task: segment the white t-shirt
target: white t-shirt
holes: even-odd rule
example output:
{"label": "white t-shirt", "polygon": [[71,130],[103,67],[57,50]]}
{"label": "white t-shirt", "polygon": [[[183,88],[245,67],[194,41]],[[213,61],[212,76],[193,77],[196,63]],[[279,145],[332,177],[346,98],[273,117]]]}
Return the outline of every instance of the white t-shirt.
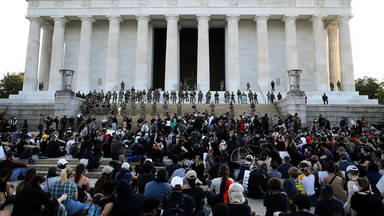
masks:
{"label": "white t-shirt", "polygon": [[314,186],[315,184],[315,178],[312,174],[308,176],[303,175],[303,179],[301,180],[301,184],[302,184],[307,195],[310,196],[315,194]]}
{"label": "white t-shirt", "polygon": [[[212,184],[215,190],[215,193],[216,195],[220,193],[220,189],[222,178],[223,177],[219,177],[217,178],[216,178],[212,180]],[[228,179],[233,183],[235,181],[231,178]]]}

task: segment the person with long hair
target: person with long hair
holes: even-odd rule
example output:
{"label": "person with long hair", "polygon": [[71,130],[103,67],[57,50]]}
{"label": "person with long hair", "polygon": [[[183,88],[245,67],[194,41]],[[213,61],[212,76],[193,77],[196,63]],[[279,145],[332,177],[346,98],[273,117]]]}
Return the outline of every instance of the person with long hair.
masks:
{"label": "person with long hair", "polygon": [[137,176],[131,173],[130,170],[130,164],[127,162],[126,162],[121,165],[121,171],[116,174],[115,181],[117,182],[123,179],[128,180],[126,181],[135,180],[137,179]]}
{"label": "person with long hair", "polygon": [[210,212],[210,210],[204,206],[205,204],[205,199],[204,190],[197,185],[196,183],[198,179],[198,174],[193,170],[191,170],[187,172],[186,176],[187,180],[187,184],[183,187],[183,194],[189,195],[190,196],[194,199],[195,203],[195,210],[194,215],[203,215],[208,216]]}
{"label": "person with long hair", "polygon": [[315,192],[315,179],[316,177],[311,173],[309,164],[311,163],[308,161],[302,161],[299,165],[299,172],[301,172],[301,173],[298,178],[303,186],[306,194],[310,197],[311,201],[311,206],[316,206],[317,202],[317,198]]}
{"label": "person with long hair", "polygon": [[200,156],[198,155],[196,155],[193,161],[191,168],[197,173],[197,177],[202,183],[204,185],[206,184],[206,180],[204,176],[204,165],[202,161]]}
{"label": "person with long hair", "polygon": [[319,216],[327,216],[331,215],[340,216],[344,216],[345,214],[344,209],[342,203],[333,196],[333,189],[331,185],[327,184],[321,186],[321,190],[322,198],[317,204],[314,213]]}
{"label": "person with long hair", "polygon": [[67,194],[62,194],[61,196],[51,200],[47,195],[41,188],[41,185],[45,183],[45,178],[41,176],[35,175],[30,182],[30,184],[25,188],[24,188],[17,193],[15,198],[12,212],[12,216],[23,216],[27,215],[32,216],[38,216],[42,215],[41,206],[45,206],[49,212],[54,212],[54,208],[67,199]]}
{"label": "person with long hair", "polygon": [[287,141],[287,145],[286,150],[291,158],[291,164],[297,167],[299,164],[303,159],[303,158],[300,154],[298,150],[297,145],[292,137],[293,136],[288,136]]}
{"label": "person with long hair", "polygon": [[92,194],[102,193],[102,190],[104,183],[110,180],[114,180],[113,179],[111,176],[113,172],[113,168],[109,166],[105,166],[103,169],[101,174],[95,184],[93,189]]}
{"label": "person with long hair", "polygon": [[288,198],[287,194],[281,191],[282,182],[279,178],[274,177],[268,180],[268,182],[269,193],[265,195],[264,196],[264,205],[266,208],[266,216],[272,216],[274,212],[278,211],[283,212],[287,212],[289,204]]}
{"label": "person with long hair", "polygon": [[78,190],[78,199],[80,202],[84,202],[87,198],[86,192],[89,193],[91,188],[90,187],[90,182],[88,178],[84,176],[85,169],[85,165],[80,163],[80,164],[77,165],[74,178],[73,181],[77,186]]}
{"label": "person with long hair", "polygon": [[46,177],[46,183],[44,185],[43,190],[45,193],[49,193],[50,189],[52,186],[53,182],[59,181],[60,178],[58,174],[57,173],[57,168],[55,167],[51,167],[48,169],[48,173]]}
{"label": "person with long hair", "polygon": [[[221,194],[223,195],[227,191],[229,187],[234,181],[230,176],[230,172],[229,168],[227,164],[223,163],[221,165],[219,169],[218,177],[212,180],[212,183],[210,187],[205,193],[206,196],[209,204],[215,204],[214,199],[215,195],[217,196]],[[217,201],[220,202],[228,203],[228,197],[224,197],[220,200],[220,196]]]}
{"label": "person with long hair", "polygon": [[332,187],[333,188],[334,196],[339,199],[343,202],[345,203],[347,200],[347,195],[344,191],[343,189],[344,185],[343,181],[341,177],[335,175],[335,167],[332,162],[327,165],[327,170],[328,176],[324,177],[322,184],[330,184]]}
{"label": "person with long hair", "polygon": [[116,191],[116,182],[113,180],[108,180],[110,181],[106,181],[103,186],[103,192],[104,193],[95,195],[94,199],[93,199],[92,203],[95,204],[100,207],[100,214],[103,216],[109,216],[111,213],[113,209],[113,198],[115,197]]}
{"label": "person with long hair", "polygon": [[53,199],[57,199],[63,195],[63,194],[67,194],[67,199],[64,203],[66,211],[67,209],[68,216],[72,216],[76,214],[78,212],[82,212],[87,209],[88,209],[88,206],[80,202],[76,201],[78,198],[78,189],[76,184],[70,180],[72,177],[72,168],[65,168],[65,169],[61,171],[60,177],[59,181],[53,183],[50,192]]}
{"label": "person with long hair", "polygon": [[5,196],[0,198],[4,199],[6,199],[1,202],[0,210],[4,209],[5,205],[13,203],[14,197],[15,186],[12,184],[8,182],[11,175],[11,170],[7,168],[4,168],[0,169],[0,189],[1,195],[3,195]]}
{"label": "person with long hair", "polygon": [[17,193],[22,190],[28,187],[33,177],[36,176],[37,171],[36,170],[35,168],[31,168],[26,171],[26,175],[22,181],[17,185],[16,189],[16,193]]}
{"label": "person with long hair", "polygon": [[370,184],[369,180],[365,177],[360,177],[356,179],[355,184],[358,189],[358,192],[353,194],[351,198],[351,216],[372,215],[384,215],[384,208],[380,196],[372,192],[370,188]]}

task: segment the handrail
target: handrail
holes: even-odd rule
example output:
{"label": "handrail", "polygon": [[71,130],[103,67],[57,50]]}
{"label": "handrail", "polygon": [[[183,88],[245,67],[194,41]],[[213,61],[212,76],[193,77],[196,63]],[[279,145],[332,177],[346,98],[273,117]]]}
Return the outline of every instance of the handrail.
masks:
{"label": "handrail", "polygon": [[262,97],[264,100],[264,101],[266,105],[268,101],[266,99],[261,88],[260,87],[259,85],[258,88],[259,93],[261,93]]}

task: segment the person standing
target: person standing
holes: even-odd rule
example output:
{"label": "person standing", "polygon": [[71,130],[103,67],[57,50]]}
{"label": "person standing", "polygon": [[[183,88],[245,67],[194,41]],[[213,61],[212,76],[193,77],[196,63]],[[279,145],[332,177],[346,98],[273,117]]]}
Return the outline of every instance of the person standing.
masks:
{"label": "person standing", "polygon": [[39,134],[43,134],[44,124],[45,120],[43,115],[41,114],[39,115],[38,126]]}

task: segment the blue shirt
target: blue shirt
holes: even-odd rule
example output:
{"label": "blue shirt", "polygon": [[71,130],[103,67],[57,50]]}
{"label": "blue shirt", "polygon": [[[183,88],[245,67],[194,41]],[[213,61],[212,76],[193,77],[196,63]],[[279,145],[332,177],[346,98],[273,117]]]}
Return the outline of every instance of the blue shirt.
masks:
{"label": "blue shirt", "polygon": [[[124,175],[124,179],[128,181],[129,182],[132,176],[132,174],[128,172],[127,171]],[[118,171],[115,177],[115,181],[118,182],[119,181],[118,176],[120,175],[120,171],[119,173]]]}
{"label": "blue shirt", "polygon": [[147,198],[148,197],[155,197],[159,199],[159,200],[163,200],[163,199],[166,195],[170,194],[170,184],[166,182],[162,182],[158,183],[154,181],[150,182],[145,186],[144,192],[144,196]]}
{"label": "blue shirt", "polygon": [[288,169],[294,166],[290,164],[281,164],[277,169],[277,171],[281,173],[281,178],[284,179],[290,178],[289,174],[288,173]]}

